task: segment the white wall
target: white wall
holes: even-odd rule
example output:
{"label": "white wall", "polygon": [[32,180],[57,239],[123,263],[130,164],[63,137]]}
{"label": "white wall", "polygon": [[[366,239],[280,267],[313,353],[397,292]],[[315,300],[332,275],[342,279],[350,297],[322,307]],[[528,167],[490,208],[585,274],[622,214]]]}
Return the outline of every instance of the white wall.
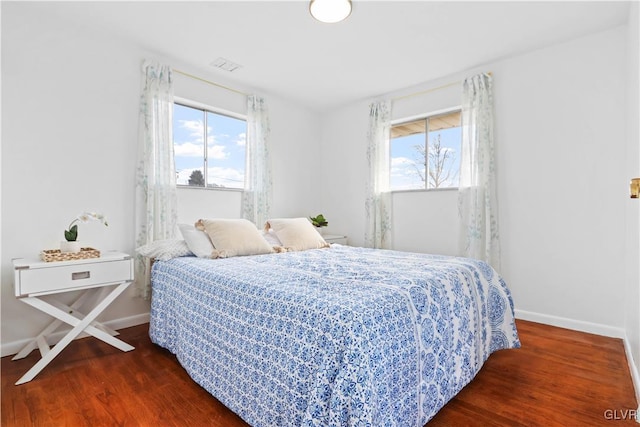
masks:
{"label": "white wall", "polygon": [[[36,258],[40,250],[58,247],[64,230],[75,215],[84,210],[94,210],[104,213],[109,221],[108,229],[96,223],[80,224],[79,241],[102,250],[134,251],[134,176],[137,139],[141,62],[155,55],[125,41],[39,14],[37,3],[2,3],[2,214],[1,307],[2,356],[17,351],[20,344],[38,333],[51,319],[15,299],[12,291],[13,273],[10,259],[21,257]],[[319,198],[312,190],[318,166],[319,136],[318,121],[313,113],[269,94],[263,94],[267,100],[271,116],[271,148],[275,196],[273,216],[312,215],[319,207]],[[198,216],[239,216],[239,193],[201,190],[180,190],[179,220],[190,222]],[[131,289],[119,298],[100,318],[119,327],[142,322],[148,318],[149,302],[134,297]],[[176,76],[176,95],[190,97],[231,110],[245,109],[243,99],[214,91],[210,85],[194,84]],[[207,76],[173,63],[178,68],[220,82],[215,75]]]}
{"label": "white wall", "polygon": [[398,250],[427,253],[435,253],[447,255],[458,255],[457,190],[453,189],[443,189],[445,190],[410,192],[397,192],[392,196],[393,212],[392,222],[393,234],[393,247]]}
{"label": "white wall", "polygon": [[512,283],[519,310],[618,328],[623,327],[624,253],[624,212],[628,197],[627,180],[623,169],[625,130],[626,28],[622,27],[500,63],[500,83],[497,87],[496,108],[500,123],[497,132],[499,142],[500,200],[505,202],[501,208],[504,275]]}
{"label": "white wall", "polygon": [[[32,12],[32,7],[23,8],[17,4],[3,3],[2,8],[2,124],[2,246],[1,275],[2,355],[6,354],[5,343],[17,342],[38,333],[50,318],[17,301],[13,295],[11,258],[25,257],[36,258],[40,250],[59,247],[65,229],[76,215],[86,209],[105,213],[109,223],[108,229],[97,223],[80,224],[79,239],[83,244],[103,250],[133,251],[133,197],[138,100],[140,85],[140,57],[125,45],[47,19]],[[148,312],[148,302],[133,298],[130,289],[111,306],[104,319],[135,318]]]}
{"label": "white wall", "polygon": [[227,190],[212,190],[197,188],[179,187],[177,191],[178,207],[178,223],[193,224],[199,219],[204,218],[240,218],[241,214],[241,191]]}
{"label": "white wall", "polygon": [[349,244],[359,246],[363,244],[364,226],[364,212],[366,177],[366,130],[368,126],[368,108],[366,102],[362,102],[338,109],[322,118],[320,159],[322,167],[320,174],[320,180],[323,184],[318,189],[322,212],[329,222],[326,233],[347,235]]}
{"label": "white wall", "polygon": [[[627,178],[624,174],[626,125],[625,89],[626,73],[626,26],[482,66],[477,69],[389,94],[394,97],[442,85],[481,71],[492,71],[494,76],[496,123],[496,144],[498,155],[498,192],[503,255],[501,272],[512,290],[519,314],[552,323],[559,318],[569,320],[572,325],[614,335],[622,333],[624,324],[624,291],[625,207],[628,201]],[[364,229],[364,179],[366,172],[366,136],[369,100],[363,100],[326,115],[323,120],[322,155],[323,167],[322,176],[328,190],[323,195],[323,208],[330,216],[337,231],[347,234],[351,243],[362,244]],[[426,252],[450,253],[456,238],[456,198],[440,192],[419,192],[394,194],[394,247]],[[424,102],[424,112],[460,105],[460,91],[453,97],[447,88],[445,94],[438,91],[411,99],[411,103]],[[398,101],[394,106],[394,119],[405,110],[407,101]],[[428,221],[439,213],[447,222]]]}

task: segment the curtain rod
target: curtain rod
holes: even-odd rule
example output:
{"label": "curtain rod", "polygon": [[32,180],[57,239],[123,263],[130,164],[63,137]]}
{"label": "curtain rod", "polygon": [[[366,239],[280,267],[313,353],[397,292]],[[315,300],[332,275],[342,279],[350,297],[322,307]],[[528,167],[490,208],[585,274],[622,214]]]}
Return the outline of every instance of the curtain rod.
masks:
{"label": "curtain rod", "polygon": [[249,96],[249,94],[239,90],[219,84],[194,75],[188,73],[177,69],[173,69],[173,72],[180,74],[193,79],[198,80],[211,85],[233,92],[246,96]]}
{"label": "curtain rod", "polygon": [[[426,90],[413,93],[393,98],[392,99],[393,102],[400,100],[413,97],[415,96],[422,95],[439,90],[453,86],[462,83],[462,80],[461,80],[449,83],[433,88],[428,89]],[[492,72],[487,72],[486,74],[490,76],[492,76]]]}

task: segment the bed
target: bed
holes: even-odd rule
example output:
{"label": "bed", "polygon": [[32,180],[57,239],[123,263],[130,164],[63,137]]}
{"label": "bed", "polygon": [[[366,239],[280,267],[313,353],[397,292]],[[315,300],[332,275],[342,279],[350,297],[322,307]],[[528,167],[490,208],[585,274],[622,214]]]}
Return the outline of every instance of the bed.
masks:
{"label": "bed", "polygon": [[184,257],[155,262],[152,271],[152,296],[150,334],[152,341],[172,352],[194,380],[253,427],[290,426],[423,426],[454,396],[473,379],[492,352],[520,346],[513,314],[513,304],[507,285],[487,263],[471,259],[334,245],[330,248],[219,259]]}

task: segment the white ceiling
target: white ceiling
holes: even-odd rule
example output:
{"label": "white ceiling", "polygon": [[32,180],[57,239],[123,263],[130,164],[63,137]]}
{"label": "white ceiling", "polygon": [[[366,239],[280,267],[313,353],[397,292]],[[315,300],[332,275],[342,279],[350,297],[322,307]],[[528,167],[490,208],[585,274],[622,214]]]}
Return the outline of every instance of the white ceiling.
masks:
{"label": "white ceiling", "polygon": [[[74,21],[81,25],[105,30],[168,58],[187,64],[205,78],[227,80],[275,94],[318,111],[410,86],[475,67],[503,58],[627,23],[630,3],[613,1],[521,2],[354,1],[353,12],[346,21],[336,24],[321,24],[310,17],[307,0],[292,1],[126,2],[47,2],[30,4],[40,12]],[[239,70],[229,73],[212,68],[209,64],[220,56],[242,65]]]}

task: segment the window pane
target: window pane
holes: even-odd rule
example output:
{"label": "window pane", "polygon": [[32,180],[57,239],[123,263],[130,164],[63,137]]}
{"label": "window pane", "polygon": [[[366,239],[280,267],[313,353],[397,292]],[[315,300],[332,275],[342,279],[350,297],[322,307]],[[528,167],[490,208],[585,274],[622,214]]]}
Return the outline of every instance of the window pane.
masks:
{"label": "window pane", "polygon": [[173,132],[175,164],[177,176],[177,184],[181,185],[204,186],[204,111],[174,103]]}
{"label": "window pane", "polygon": [[207,140],[208,161],[207,182],[209,187],[244,188],[245,153],[246,137],[246,121],[218,114],[207,112],[208,135]]}
{"label": "window pane", "polygon": [[173,125],[175,161],[177,176],[177,184],[213,188],[244,188],[244,174],[246,158],[246,120],[231,117],[216,113],[200,108],[174,104],[174,118]]}
{"label": "window pane", "polygon": [[391,159],[390,182],[391,190],[424,189],[425,164],[423,163],[424,155],[425,139],[425,133],[394,138],[390,143],[391,149]]}
{"label": "window pane", "polygon": [[[391,190],[400,190],[446,188],[457,187],[459,182],[460,154],[461,140],[460,111],[453,112],[393,125],[391,129],[390,150],[391,165],[390,184]],[[428,146],[425,151],[425,136],[428,132]]]}
{"label": "window pane", "polygon": [[457,187],[459,182],[460,156],[461,139],[460,112],[457,111],[444,115],[428,118],[429,140],[428,160],[429,162],[429,173],[428,188],[444,188]]}
{"label": "window pane", "polygon": [[425,189],[425,185],[424,181],[425,173],[424,151],[425,145],[425,119],[415,121],[396,125],[391,128],[390,151],[390,159],[391,163],[390,176],[390,186],[391,190]]}

